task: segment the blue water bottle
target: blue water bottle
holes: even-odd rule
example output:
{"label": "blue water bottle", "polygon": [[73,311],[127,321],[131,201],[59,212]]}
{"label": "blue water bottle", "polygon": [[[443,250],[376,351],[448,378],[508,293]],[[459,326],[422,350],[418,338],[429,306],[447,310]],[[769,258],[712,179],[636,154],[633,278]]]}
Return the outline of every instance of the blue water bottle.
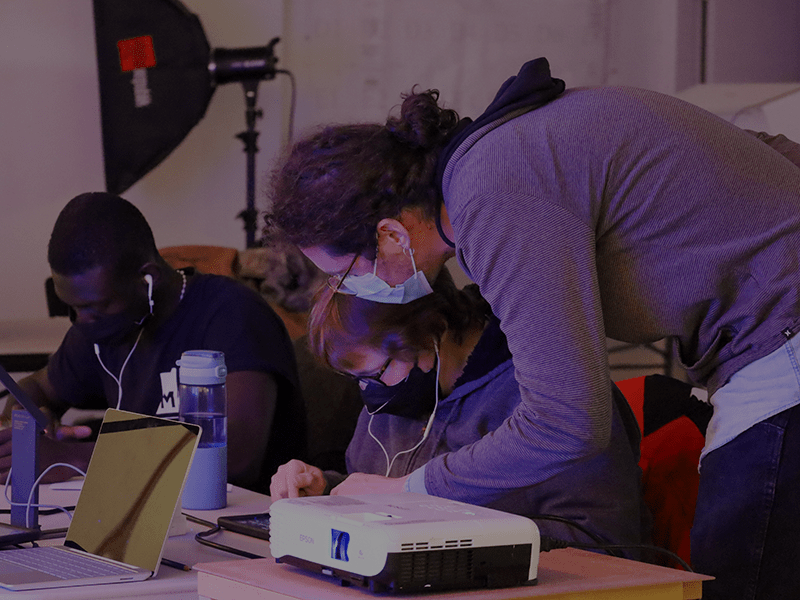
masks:
{"label": "blue water bottle", "polygon": [[177,363],[179,367],[179,414],[182,421],[199,425],[203,430],[183,492],[182,505],[183,509],[223,509],[227,503],[227,438],[226,393],[225,383],[227,372],[224,353],[218,351],[195,350],[184,352]]}

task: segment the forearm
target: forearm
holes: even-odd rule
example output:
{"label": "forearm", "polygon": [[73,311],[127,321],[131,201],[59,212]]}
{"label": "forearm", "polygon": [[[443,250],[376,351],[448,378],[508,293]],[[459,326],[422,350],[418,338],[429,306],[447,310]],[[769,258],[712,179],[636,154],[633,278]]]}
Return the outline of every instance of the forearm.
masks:
{"label": "forearm", "polygon": [[[429,494],[485,504],[511,489],[537,484],[571,467],[574,463],[602,451],[609,443],[611,428],[611,395],[603,314],[596,269],[596,241],[594,231],[577,215],[554,202],[510,191],[476,198],[453,217],[459,244],[470,250],[462,255],[464,265],[499,319],[512,355],[520,402],[509,418],[480,440],[453,453],[434,458],[425,466],[425,486]],[[515,235],[498,236],[496,231],[513,231],[519,209],[524,206],[528,220],[537,225],[522,244]],[[491,219],[486,218],[485,206],[492,206]]]}
{"label": "forearm", "polygon": [[510,417],[504,425],[472,444],[453,452],[435,457],[424,466],[424,487],[429,494],[481,505],[485,505],[507,494],[509,490],[537,484],[568,470],[577,463],[599,453],[602,449],[579,437],[572,437],[563,430],[567,427],[552,427],[543,422],[538,423],[527,418]]}
{"label": "forearm", "polygon": [[[42,472],[51,464],[62,463],[72,465],[84,473],[86,472],[95,446],[94,442],[75,440],[60,442],[53,442],[54,446],[46,450],[42,447],[40,466]],[[64,481],[80,474],[74,470],[67,467],[55,467],[43,478],[44,482]]]}
{"label": "forearm", "polygon": [[[47,470],[51,466],[57,463],[72,465],[81,472],[85,473],[87,469],[95,446],[94,442],[90,442],[71,439],[67,441],[59,441],[49,436],[38,436],[39,470],[43,474],[42,483],[49,483],[66,480],[79,475],[78,471],[68,467],[57,467]],[[0,430],[0,480],[4,482],[12,464],[11,448],[12,450],[11,429]]]}
{"label": "forearm", "polygon": [[239,372],[228,375],[226,386],[228,393],[228,481],[239,486],[249,488],[259,484],[276,408],[277,396],[277,384],[272,376],[266,373]]}

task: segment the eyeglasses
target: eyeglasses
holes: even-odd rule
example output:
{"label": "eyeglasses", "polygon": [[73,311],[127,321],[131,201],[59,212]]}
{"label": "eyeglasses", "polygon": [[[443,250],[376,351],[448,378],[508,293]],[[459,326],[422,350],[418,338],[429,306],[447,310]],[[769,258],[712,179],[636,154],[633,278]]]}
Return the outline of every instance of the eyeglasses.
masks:
{"label": "eyeglasses", "polygon": [[359,257],[361,253],[356,253],[353,259],[343,275],[330,275],[326,282],[329,288],[335,293],[347,293],[342,291],[340,289]]}
{"label": "eyeglasses", "polygon": [[389,357],[379,370],[375,373],[370,375],[355,375],[349,374],[349,376],[356,380],[362,386],[362,390],[367,385],[374,383],[384,387],[390,387],[381,379],[391,363],[394,359],[393,357]]}

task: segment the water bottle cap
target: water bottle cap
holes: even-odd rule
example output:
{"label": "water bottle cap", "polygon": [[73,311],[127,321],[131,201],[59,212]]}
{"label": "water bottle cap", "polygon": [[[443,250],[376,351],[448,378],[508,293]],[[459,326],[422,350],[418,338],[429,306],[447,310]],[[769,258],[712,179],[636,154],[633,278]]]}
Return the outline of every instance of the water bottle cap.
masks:
{"label": "water bottle cap", "polygon": [[213,385],[224,384],[227,373],[227,369],[225,365],[224,353],[219,351],[197,350],[183,352],[181,358],[176,363],[179,367],[179,383],[186,385]]}

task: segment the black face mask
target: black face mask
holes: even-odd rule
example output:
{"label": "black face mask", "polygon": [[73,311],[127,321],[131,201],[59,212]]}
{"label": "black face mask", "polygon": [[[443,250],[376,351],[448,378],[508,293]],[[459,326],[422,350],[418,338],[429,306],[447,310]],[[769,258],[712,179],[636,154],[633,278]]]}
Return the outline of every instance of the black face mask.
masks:
{"label": "black face mask", "polygon": [[430,371],[424,372],[415,364],[405,380],[392,386],[383,386],[371,383],[362,392],[362,399],[369,413],[380,413],[421,420],[428,417],[435,407],[438,384],[436,364]]}
{"label": "black face mask", "polygon": [[137,320],[127,312],[106,316],[92,323],[76,323],[74,311],[70,311],[70,318],[74,327],[93,344],[118,345],[124,342],[143,326],[150,314]]}

